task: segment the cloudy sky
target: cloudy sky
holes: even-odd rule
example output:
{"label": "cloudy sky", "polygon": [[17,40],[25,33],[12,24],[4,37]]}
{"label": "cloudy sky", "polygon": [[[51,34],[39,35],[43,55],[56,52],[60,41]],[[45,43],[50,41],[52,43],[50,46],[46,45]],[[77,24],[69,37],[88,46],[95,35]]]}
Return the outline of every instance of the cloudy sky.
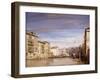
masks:
{"label": "cloudy sky", "polygon": [[89,27],[89,15],[83,15],[67,14],[61,14],[45,13],[40,13],[26,12],[26,31],[34,32],[38,34],[38,35],[41,40],[50,42],[51,46],[57,46],[61,48],[75,47],[80,45],[81,44],[82,44],[84,33],[84,29],[87,27]]}

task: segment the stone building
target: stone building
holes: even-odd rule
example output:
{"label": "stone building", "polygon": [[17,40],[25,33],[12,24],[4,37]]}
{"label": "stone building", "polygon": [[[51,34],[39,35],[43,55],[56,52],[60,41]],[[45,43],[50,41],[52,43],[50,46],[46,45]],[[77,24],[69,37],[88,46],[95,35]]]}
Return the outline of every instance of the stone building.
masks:
{"label": "stone building", "polygon": [[89,54],[90,46],[90,29],[89,28],[85,28],[84,35],[84,41],[82,45],[81,60],[84,61],[85,63],[89,63],[90,53]]}
{"label": "stone building", "polygon": [[37,58],[44,58],[44,43],[42,41],[38,41],[38,55],[39,57]]}
{"label": "stone building", "polygon": [[85,30],[85,37],[84,41],[85,49],[86,61],[86,63],[89,63],[90,52],[89,54],[90,50],[90,30],[91,29],[87,28]]}
{"label": "stone building", "polygon": [[90,44],[90,32],[89,28],[86,28],[86,32],[85,30],[86,34],[86,43],[85,41],[86,49],[86,55],[90,54],[89,53],[88,50],[89,52]]}
{"label": "stone building", "polygon": [[31,32],[27,32],[26,35],[26,59],[35,59],[48,58],[49,57],[50,49],[50,44],[46,41],[40,41],[39,38],[36,33]]}
{"label": "stone building", "polygon": [[50,53],[50,44],[46,41],[38,41],[38,49],[40,58],[48,58]]}
{"label": "stone building", "polygon": [[49,56],[50,52],[50,46],[49,42],[45,41],[44,42],[44,50],[45,58],[48,58],[50,55]]}
{"label": "stone building", "polygon": [[37,57],[38,51],[38,36],[36,36],[36,33],[31,32],[27,32],[26,35],[26,58],[29,59],[33,59]]}

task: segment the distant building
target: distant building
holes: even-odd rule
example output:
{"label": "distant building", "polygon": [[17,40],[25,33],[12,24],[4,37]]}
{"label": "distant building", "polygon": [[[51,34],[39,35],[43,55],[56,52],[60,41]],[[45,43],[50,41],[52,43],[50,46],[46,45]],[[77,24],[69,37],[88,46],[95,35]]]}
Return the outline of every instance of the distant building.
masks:
{"label": "distant building", "polygon": [[54,57],[55,55],[55,57],[59,56],[59,48],[55,46],[56,47],[51,47],[51,49],[50,50]]}
{"label": "distant building", "polygon": [[63,56],[69,56],[68,50],[65,48],[63,48],[62,51]]}

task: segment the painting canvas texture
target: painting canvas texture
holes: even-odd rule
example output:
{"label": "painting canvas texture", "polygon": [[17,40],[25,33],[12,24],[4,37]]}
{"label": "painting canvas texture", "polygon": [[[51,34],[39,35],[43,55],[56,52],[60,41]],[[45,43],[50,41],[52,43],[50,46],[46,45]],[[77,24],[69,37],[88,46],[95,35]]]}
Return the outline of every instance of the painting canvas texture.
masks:
{"label": "painting canvas texture", "polygon": [[69,14],[51,13],[43,13],[31,12],[27,12],[25,13],[26,23],[25,42],[25,47],[26,51],[25,56],[26,54],[25,66],[27,67],[31,67],[48,66],[53,66],[76,65],[89,64],[90,61],[89,60],[90,53],[89,52],[90,49],[89,44],[90,41],[89,40],[90,22],[90,17],[89,15]]}

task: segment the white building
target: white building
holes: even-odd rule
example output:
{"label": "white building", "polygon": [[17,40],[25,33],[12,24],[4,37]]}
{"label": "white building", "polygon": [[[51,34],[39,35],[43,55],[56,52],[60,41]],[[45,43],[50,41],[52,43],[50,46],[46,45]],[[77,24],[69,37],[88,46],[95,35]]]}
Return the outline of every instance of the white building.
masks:
{"label": "white building", "polygon": [[69,54],[66,48],[63,48],[62,51],[62,55],[65,56],[69,56]]}
{"label": "white building", "polygon": [[59,54],[59,48],[57,47],[52,47],[50,50],[54,57],[55,55],[55,57],[59,56],[60,52]]}

